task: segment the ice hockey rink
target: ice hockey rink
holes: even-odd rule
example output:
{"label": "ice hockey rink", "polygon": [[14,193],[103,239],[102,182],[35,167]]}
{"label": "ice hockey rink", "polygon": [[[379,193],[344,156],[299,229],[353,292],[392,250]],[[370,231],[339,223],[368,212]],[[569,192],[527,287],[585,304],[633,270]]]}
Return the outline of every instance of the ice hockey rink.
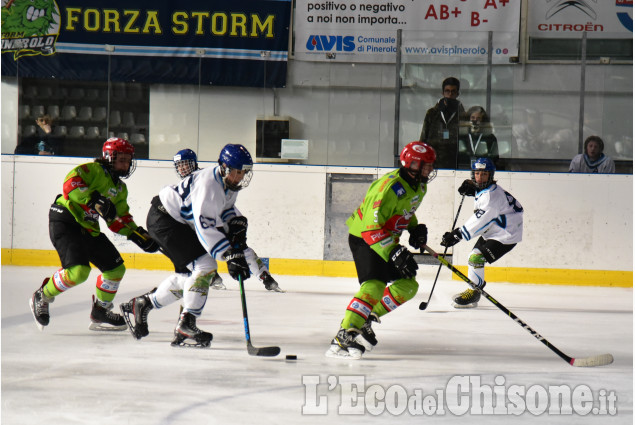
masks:
{"label": "ice hockey rink", "polygon": [[[426,265],[419,270],[420,291],[415,298],[374,325],[379,344],[359,362],[326,358],[324,354],[358,285],[356,279],[274,275],[286,293],[268,293],[255,278],[245,281],[252,342],[256,346],[281,346],[281,355],[270,359],[247,354],[238,284],[223,274],[228,290],[211,292],[198,326],[215,334],[209,349],[174,348],[169,345],[178,314],[178,304],[150,312],[149,319],[150,335],[138,342],[127,332],[94,332],[87,329],[96,272],[94,268],[88,281],[58,297],[51,306],[51,324],[41,332],[36,327],[27,302],[32,293],[55,268],[6,266],[2,268],[2,404],[1,421],[3,425],[180,424],[249,424],[458,423],[633,424],[633,289],[489,283],[486,291],[571,358],[611,353],[616,361],[611,365],[592,368],[573,368],[484,298],[477,309],[459,311],[450,306],[450,296],[466,288],[444,269],[427,310],[419,311],[420,301],[426,301],[438,266]],[[156,286],[167,275],[165,271],[128,270],[116,299],[117,305]],[[297,361],[284,360],[287,354],[297,355]]]}

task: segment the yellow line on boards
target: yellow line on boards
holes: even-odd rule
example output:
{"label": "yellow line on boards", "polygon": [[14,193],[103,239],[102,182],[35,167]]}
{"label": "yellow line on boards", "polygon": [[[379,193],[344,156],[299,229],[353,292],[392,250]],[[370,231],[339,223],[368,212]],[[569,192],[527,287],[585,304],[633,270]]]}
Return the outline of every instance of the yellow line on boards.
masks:
{"label": "yellow line on boards", "polygon": [[[633,287],[633,271],[625,271],[562,269],[495,267],[488,266],[486,270],[486,281],[537,284],[615,287]],[[356,271],[353,261],[334,261],[287,259],[269,259],[269,268],[273,274],[292,275],[341,277],[356,278]],[[57,253],[52,250],[1,249],[1,265],[30,266],[43,266],[60,267],[60,262]],[[133,253],[121,253],[127,268],[136,269],[159,270],[173,270],[173,266],[169,259],[161,254]],[[225,262],[219,262],[219,272],[228,272]],[[467,275],[467,266],[455,266],[462,272]],[[461,280],[457,277],[453,276],[457,280]]]}

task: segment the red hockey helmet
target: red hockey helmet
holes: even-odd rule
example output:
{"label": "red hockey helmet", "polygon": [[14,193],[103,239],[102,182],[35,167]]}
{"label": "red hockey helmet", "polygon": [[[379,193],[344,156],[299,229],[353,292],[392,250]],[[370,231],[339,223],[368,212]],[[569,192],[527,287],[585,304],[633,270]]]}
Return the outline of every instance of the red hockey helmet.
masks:
{"label": "red hockey helmet", "polygon": [[436,159],[436,152],[431,146],[423,142],[417,141],[413,141],[404,147],[400,155],[401,166],[410,172],[414,171],[417,176],[420,176],[422,182],[426,183],[432,180],[436,175],[436,170],[431,170],[427,177],[421,175],[424,164],[430,164],[433,166]]}
{"label": "red hockey helmet", "polygon": [[[111,171],[117,173],[118,177],[123,178],[129,177],[134,171],[136,167],[136,162],[134,156],[135,148],[127,140],[122,138],[112,137],[105,142],[102,148],[102,158],[108,160],[111,168]],[[131,160],[130,165],[127,171],[115,171],[113,165],[119,153],[131,154]]]}

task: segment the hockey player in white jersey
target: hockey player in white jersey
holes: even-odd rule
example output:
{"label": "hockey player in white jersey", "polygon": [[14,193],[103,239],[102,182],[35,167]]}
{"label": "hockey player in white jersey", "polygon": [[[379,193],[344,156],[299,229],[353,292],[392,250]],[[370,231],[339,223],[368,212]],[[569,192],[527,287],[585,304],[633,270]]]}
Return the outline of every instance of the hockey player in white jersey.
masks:
{"label": "hockey player in white jersey", "polygon": [[[498,185],[494,179],[495,167],[491,160],[487,158],[479,158],[472,165],[472,180],[465,180],[458,190],[461,195],[475,196],[474,214],[467,220],[463,226],[443,235],[441,245],[448,247],[453,246],[463,239],[467,241],[479,237],[469,257],[468,264],[468,277],[480,288],[485,287],[484,270],[485,263],[493,263],[512,249],[522,240],[523,218],[523,207],[513,196]],[[454,297],[454,308],[472,308],[476,307],[480,298],[480,292],[472,289],[468,289]]]}
{"label": "hockey player in white jersey", "polygon": [[[195,171],[181,181],[178,185],[165,187],[153,198],[147,219],[148,231],[159,244],[164,252],[179,270],[190,265],[191,273],[175,273],[160,283],[156,290],[135,298],[120,306],[126,320],[134,337],[138,339],[148,335],[147,315],[151,309],[164,307],[183,297],[183,311],[174,332],[172,345],[208,347],[213,334],[199,330],[196,325],[196,318],[200,316],[206,303],[209,287],[217,268],[217,260],[226,261],[231,278],[246,280],[250,275],[250,269],[244,254],[248,249],[246,241],[247,220],[234,205],[240,190],[248,186],[252,176],[253,161],[245,146],[228,144],[223,148],[219,157],[219,165]],[[134,325],[130,319],[131,314],[135,320]]]}
{"label": "hockey player in white jersey", "polygon": [[[252,248],[248,247],[245,251],[245,257],[252,273],[258,276],[260,280],[264,285],[267,290],[275,292],[284,292],[275,280],[271,275],[268,269]],[[176,172],[181,178],[185,178],[195,171],[201,170],[199,169],[196,153],[190,149],[182,149],[176,153],[173,159]],[[217,290],[226,289],[221,276],[217,272],[214,276],[210,287]],[[222,228],[218,230],[224,231]]]}

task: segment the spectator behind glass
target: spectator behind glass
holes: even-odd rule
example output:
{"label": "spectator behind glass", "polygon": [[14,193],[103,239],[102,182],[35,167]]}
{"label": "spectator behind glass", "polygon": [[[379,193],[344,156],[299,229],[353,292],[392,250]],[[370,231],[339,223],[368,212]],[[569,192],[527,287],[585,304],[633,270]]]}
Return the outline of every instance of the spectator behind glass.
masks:
{"label": "spectator behind glass", "polygon": [[459,131],[459,121],[464,119],[465,115],[465,111],[463,106],[457,99],[460,93],[460,82],[457,78],[449,77],[442,82],[442,90],[443,96],[434,107],[428,109],[424,120],[420,137],[420,141],[428,144],[433,147],[436,152],[437,156],[435,167],[440,168],[455,169],[457,164],[457,147]]}
{"label": "spectator behind glass", "polygon": [[23,138],[14,151],[15,154],[42,155],[54,155],[58,146],[58,140],[53,136],[54,128],[50,115],[40,115],[36,120],[37,126],[36,133],[34,136]]}
{"label": "spectator behind glass", "polygon": [[609,157],[603,154],[604,146],[603,140],[598,136],[592,135],[587,138],[584,143],[584,153],[576,155],[570,163],[569,172],[578,173],[603,173],[601,174],[615,173],[615,165],[613,160]]}
{"label": "spectator behind glass", "polygon": [[38,124],[37,135],[37,139],[38,139],[36,147],[39,155],[54,155],[57,148],[57,141],[52,133],[54,129],[52,120],[50,116],[47,114],[37,118],[36,123]]}
{"label": "spectator behind glass", "polygon": [[493,129],[489,117],[483,107],[479,106],[474,106],[468,109],[467,114],[469,121],[467,126],[461,125],[458,143],[458,169],[471,169],[472,162],[479,158],[490,158],[495,165],[497,170],[501,170],[499,162],[499,155],[497,139],[493,133]]}

